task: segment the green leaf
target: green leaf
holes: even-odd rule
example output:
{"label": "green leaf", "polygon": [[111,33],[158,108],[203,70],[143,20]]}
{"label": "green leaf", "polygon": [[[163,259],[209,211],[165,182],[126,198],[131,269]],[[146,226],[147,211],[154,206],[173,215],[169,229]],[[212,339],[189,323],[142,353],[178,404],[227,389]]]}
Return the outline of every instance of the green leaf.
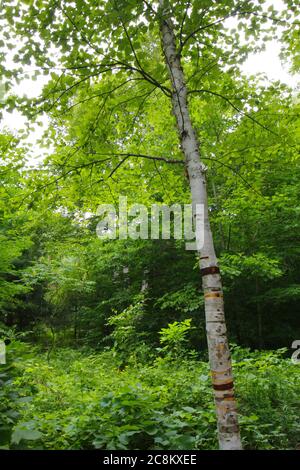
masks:
{"label": "green leaf", "polygon": [[42,437],[42,433],[36,430],[17,428],[16,428],[12,434],[11,441],[14,444],[19,444],[21,440],[37,440],[41,438]]}

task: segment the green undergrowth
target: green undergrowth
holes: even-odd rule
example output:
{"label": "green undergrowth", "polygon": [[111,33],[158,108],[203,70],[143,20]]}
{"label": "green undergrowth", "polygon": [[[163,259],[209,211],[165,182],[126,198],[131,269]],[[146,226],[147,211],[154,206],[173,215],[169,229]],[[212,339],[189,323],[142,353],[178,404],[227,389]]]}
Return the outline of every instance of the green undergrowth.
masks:
{"label": "green undergrowth", "polygon": [[[192,357],[182,358],[157,358],[149,364],[130,363],[120,370],[117,357],[110,352],[94,353],[69,349],[56,349],[50,357],[27,344],[15,341],[8,348],[8,365],[1,365],[0,414],[0,447],[14,449],[95,449],[217,449],[216,425],[208,364]],[[236,391],[239,404],[240,420],[244,449],[296,449],[300,442],[300,367],[284,357],[284,351],[253,352],[235,346],[233,350]]]}

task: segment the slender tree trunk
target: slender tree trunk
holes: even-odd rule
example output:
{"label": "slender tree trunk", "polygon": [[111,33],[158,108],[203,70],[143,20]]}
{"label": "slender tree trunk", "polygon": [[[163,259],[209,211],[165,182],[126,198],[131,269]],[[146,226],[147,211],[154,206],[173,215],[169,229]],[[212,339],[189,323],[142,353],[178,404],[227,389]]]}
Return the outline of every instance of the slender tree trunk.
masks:
{"label": "slender tree trunk", "polygon": [[218,426],[219,445],[221,450],[238,450],[242,449],[239,431],[236,403],[234,396],[231,362],[228,344],[224,312],[222,284],[213,241],[208,215],[207,192],[206,185],[205,168],[200,159],[199,145],[196,134],[191,122],[187,99],[187,93],[181,61],[176,45],[176,39],[168,7],[168,0],[160,0],[160,26],[162,47],[172,86],[172,105],[177,124],[179,137],[189,177],[193,208],[193,216],[195,221],[197,216],[196,209],[196,204],[202,204],[204,208],[204,245],[199,254],[200,268],[204,293],[207,337],[210,364],[215,401]]}
{"label": "slender tree trunk", "polygon": [[[260,305],[259,300],[256,300],[257,321],[258,335],[258,345],[260,349],[263,349],[264,347],[263,333],[262,318],[262,314]],[[256,295],[258,298],[259,292],[259,282],[257,277],[256,282]]]}

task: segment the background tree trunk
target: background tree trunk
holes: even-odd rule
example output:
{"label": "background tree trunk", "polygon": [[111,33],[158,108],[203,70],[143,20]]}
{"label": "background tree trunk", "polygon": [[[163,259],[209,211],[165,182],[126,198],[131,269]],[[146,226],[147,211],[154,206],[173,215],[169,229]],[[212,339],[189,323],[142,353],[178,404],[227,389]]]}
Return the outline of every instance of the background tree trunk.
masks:
{"label": "background tree trunk", "polygon": [[179,137],[189,177],[192,200],[194,222],[199,216],[197,212],[197,203],[204,206],[204,245],[199,254],[200,268],[204,293],[207,337],[210,364],[215,400],[218,425],[219,447],[224,450],[238,450],[242,449],[239,431],[236,402],[234,396],[232,369],[225,322],[222,284],[209,221],[205,169],[200,160],[199,144],[191,122],[187,99],[187,89],[185,83],[183,70],[181,64],[181,58],[176,46],[176,40],[167,1],[160,0],[160,26],[162,47],[172,86],[172,105],[177,124]]}

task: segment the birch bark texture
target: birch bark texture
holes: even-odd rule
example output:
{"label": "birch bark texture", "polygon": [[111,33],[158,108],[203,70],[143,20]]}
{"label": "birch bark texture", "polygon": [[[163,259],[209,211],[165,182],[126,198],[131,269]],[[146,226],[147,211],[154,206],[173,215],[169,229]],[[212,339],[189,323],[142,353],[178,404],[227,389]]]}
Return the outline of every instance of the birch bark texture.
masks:
{"label": "birch bark texture", "polygon": [[162,48],[172,87],[172,106],[176,121],[181,146],[184,156],[189,178],[193,210],[194,222],[197,218],[197,203],[204,206],[204,243],[199,253],[199,262],[204,294],[206,325],[209,358],[217,417],[219,446],[221,450],[242,450],[239,430],[236,401],[234,395],[234,388],[230,353],[228,343],[224,311],[222,282],[215,252],[213,239],[209,221],[206,182],[205,166],[201,163],[199,143],[191,121],[187,97],[187,88],[185,82],[184,72],[181,63],[181,57],[176,44],[176,38],[171,17],[168,0],[160,0],[160,6],[159,17]]}

